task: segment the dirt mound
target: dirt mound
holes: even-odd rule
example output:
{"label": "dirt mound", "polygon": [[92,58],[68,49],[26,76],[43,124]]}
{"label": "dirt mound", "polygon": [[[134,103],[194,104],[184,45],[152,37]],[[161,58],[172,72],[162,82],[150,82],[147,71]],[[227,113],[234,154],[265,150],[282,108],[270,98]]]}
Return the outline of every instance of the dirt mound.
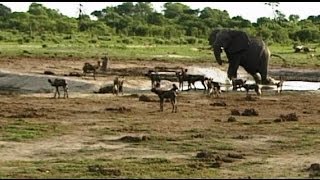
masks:
{"label": "dirt mound", "polygon": [[107,85],[105,86],[100,88],[99,91],[93,93],[107,94],[105,93],[113,93],[113,86],[111,85]]}
{"label": "dirt mound", "polygon": [[280,117],[280,118],[275,119],[274,122],[278,122],[293,121],[298,121],[298,115],[297,117],[296,113],[290,113],[286,115],[281,114]]}
{"label": "dirt mound", "polygon": [[155,102],[156,100],[150,97],[145,95],[141,95],[139,98],[139,101],[150,102]]}
{"label": "dirt mound", "polygon": [[221,102],[216,102],[209,104],[212,106],[224,106],[222,107],[227,106],[225,102],[223,101],[219,101]]}
{"label": "dirt mound", "polygon": [[309,168],[306,169],[306,171],[309,171],[309,177],[320,177],[320,164],[318,163],[315,163],[311,164]]}
{"label": "dirt mound", "polygon": [[101,165],[89,165],[88,167],[88,171],[90,172],[99,173],[103,175],[112,176],[119,176],[121,175],[121,171],[119,169],[111,168],[107,168]]}
{"label": "dirt mound", "polygon": [[131,112],[131,109],[129,108],[124,107],[121,107],[117,108],[105,108],[105,111],[111,111],[123,113],[127,112]]}
{"label": "dirt mound", "polygon": [[239,110],[233,109],[231,111],[231,115],[240,116],[241,114]]}
{"label": "dirt mound", "polygon": [[141,136],[123,136],[125,137],[121,137],[119,140],[119,141],[126,142],[139,142],[143,141],[150,140],[150,137],[144,136],[139,137]]}
{"label": "dirt mound", "polygon": [[258,116],[259,114],[255,109],[251,108],[249,109],[245,109],[243,113],[240,115],[245,116]]}
{"label": "dirt mound", "polygon": [[232,116],[228,118],[228,122],[236,122],[236,118]]}

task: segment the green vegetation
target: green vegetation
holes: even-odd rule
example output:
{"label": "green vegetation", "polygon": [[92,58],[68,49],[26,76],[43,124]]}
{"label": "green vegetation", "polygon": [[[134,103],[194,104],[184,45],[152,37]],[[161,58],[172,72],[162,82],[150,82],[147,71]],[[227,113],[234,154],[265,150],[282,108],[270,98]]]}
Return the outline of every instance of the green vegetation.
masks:
{"label": "green vegetation", "polygon": [[65,128],[62,128],[61,125],[58,125],[54,123],[37,123],[29,121],[27,121],[23,119],[11,119],[10,122],[2,126],[1,127],[0,140],[3,141],[19,141],[17,142],[32,140],[51,136],[55,134],[61,134]]}
{"label": "green vegetation", "polygon": [[[219,28],[229,28],[240,29],[247,32],[252,36],[258,36],[264,39],[268,44],[272,53],[280,55],[286,59],[285,65],[303,67],[307,66],[316,67],[320,66],[319,60],[320,56],[318,52],[314,52],[313,58],[307,53],[293,53],[293,44],[303,44],[312,48],[319,48],[320,32],[320,16],[310,16],[306,19],[299,19],[299,15],[291,15],[287,18],[271,3],[265,5],[271,5],[275,14],[274,19],[263,17],[258,18],[257,22],[251,22],[239,16],[230,18],[228,12],[207,7],[202,10],[192,9],[184,4],[169,2],[165,4],[163,13],[159,13],[154,10],[149,2],[139,2],[134,4],[130,1],[114,7],[108,7],[92,12],[91,15],[97,18],[93,21],[87,14],[79,14],[78,19],[65,16],[56,10],[47,8],[37,3],[32,3],[27,12],[11,12],[10,8],[0,4],[0,45],[0,57],[13,56],[36,57],[47,57],[52,58],[61,57],[98,58],[107,54],[113,59],[174,60],[205,62],[212,62],[212,53],[208,44],[207,38],[212,29]],[[283,65],[284,63],[280,58],[274,57],[270,63],[272,65]]]}
{"label": "green vegetation", "polygon": [[[319,28],[320,16],[310,16],[306,19],[302,19],[297,15],[292,14],[287,17],[274,7],[274,3],[265,4],[271,6],[276,16],[273,19],[264,17],[257,18],[257,22],[251,22],[239,16],[231,18],[228,12],[207,7],[201,10],[197,9],[193,9],[188,6],[181,3],[175,3],[171,2],[165,3],[163,13],[156,12],[153,8],[151,2],[124,2],[123,4],[113,7],[106,7],[100,10],[95,10],[90,14],[97,19],[93,21],[89,15],[80,13],[78,18],[67,17],[56,10],[47,8],[40,4],[36,3],[32,3],[27,12],[11,12],[10,8],[0,4],[0,27],[2,31],[0,35],[0,41],[9,42],[27,43],[32,42],[48,42],[59,43],[62,39],[69,40],[73,43],[90,43],[94,44],[100,41],[109,41],[114,40],[114,36],[121,36],[117,43],[129,44],[141,40],[139,37],[149,37],[158,44],[186,44],[205,43],[209,33],[215,28],[228,28],[241,29],[254,36],[259,36],[270,43],[290,44],[295,41],[306,43],[313,42],[318,43],[320,39],[320,32]],[[76,36],[86,36],[86,39],[79,40]]]}

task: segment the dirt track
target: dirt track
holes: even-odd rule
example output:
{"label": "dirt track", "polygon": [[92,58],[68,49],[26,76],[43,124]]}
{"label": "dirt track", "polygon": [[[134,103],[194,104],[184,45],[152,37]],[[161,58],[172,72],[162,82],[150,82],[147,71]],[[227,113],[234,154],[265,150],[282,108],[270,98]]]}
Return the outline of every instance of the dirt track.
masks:
{"label": "dirt track", "polygon": [[[258,97],[252,93],[252,100],[245,99],[245,92],[225,92],[220,98],[208,97],[200,91],[179,92],[178,97],[178,113],[171,113],[170,103],[165,103],[165,112],[159,112],[158,96],[146,90],[143,94],[150,98],[150,102],[139,101],[139,97],[142,93],[135,95],[128,93],[118,97],[111,94],[75,93],[68,99],[51,99],[52,93],[22,94],[3,92],[0,96],[0,124],[1,128],[0,137],[0,177],[13,177],[17,178],[26,177],[33,178],[42,177],[46,178],[59,177],[115,177],[112,175],[89,173],[86,166],[98,163],[105,166],[110,166],[121,171],[117,178],[138,177],[162,177],[166,178],[175,177],[182,178],[198,177],[206,178],[211,177],[229,178],[248,177],[257,178],[308,177],[309,173],[303,170],[313,163],[320,163],[320,143],[319,139],[320,127],[320,91],[306,92],[285,92],[281,95],[275,95],[273,91],[264,92],[262,97]],[[12,61],[1,59],[0,64],[3,68],[14,71],[24,72],[41,73],[45,70],[53,70],[61,74],[81,69],[83,62],[75,60],[28,60],[27,65],[24,60]],[[212,168],[213,159],[197,159],[197,154],[202,150],[215,152],[221,156],[231,153],[241,154],[243,158],[223,160],[220,168]],[[118,61],[111,65],[115,68],[134,67],[151,68],[157,66],[183,66],[189,64],[169,64],[160,62],[153,64],[134,61],[124,64]],[[252,109],[258,112],[258,116],[231,115],[231,111],[235,109],[242,113],[247,109]],[[140,140],[133,143],[119,140],[125,136],[146,136],[146,140]],[[114,74],[98,77],[98,82],[107,81],[112,81]],[[294,112],[298,119],[285,119],[280,117]],[[128,76],[131,80],[146,81],[145,77],[137,76]],[[227,120],[232,116],[236,118],[235,123]],[[67,164],[64,169],[57,162]],[[150,159],[150,164],[143,163],[146,159]],[[158,160],[167,164],[164,168]],[[153,162],[158,168],[152,169]],[[134,165],[138,165],[140,169],[136,170]],[[183,170],[171,170],[179,167]],[[77,174],[71,167],[75,166]],[[40,171],[34,169],[46,169]]]}

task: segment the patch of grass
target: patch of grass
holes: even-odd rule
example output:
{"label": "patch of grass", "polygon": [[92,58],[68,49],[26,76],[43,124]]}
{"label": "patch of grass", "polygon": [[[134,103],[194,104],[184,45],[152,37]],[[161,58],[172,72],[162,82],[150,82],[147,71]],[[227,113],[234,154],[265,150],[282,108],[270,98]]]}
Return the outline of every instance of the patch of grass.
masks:
{"label": "patch of grass", "polygon": [[3,163],[1,167],[0,166],[1,177],[6,178],[80,178],[191,178],[212,177],[216,177],[217,173],[215,169],[206,168],[196,169],[184,164],[189,164],[183,160],[169,160],[161,158],[143,158],[141,159],[119,159],[115,160],[111,159],[93,159],[71,160],[59,160],[37,161],[16,161]]}
{"label": "patch of grass", "polygon": [[[108,43],[97,41],[94,43],[81,43],[86,41],[83,36],[71,43],[69,39],[57,43],[50,41],[41,41],[30,42],[27,44],[22,44],[11,42],[1,42],[1,56],[19,56],[42,57],[47,57],[51,54],[57,53],[57,57],[66,57],[70,56],[80,58],[86,58],[103,54],[107,51],[110,57],[115,57],[119,59],[129,60],[138,58],[152,61],[156,60],[171,61],[196,62],[215,62],[214,60],[212,51],[208,49],[209,46],[204,43],[203,45],[199,44],[183,44],[178,45],[174,44],[153,44],[146,46],[142,45],[138,41],[133,39],[131,43],[122,43],[121,39],[119,44],[116,40],[108,41]],[[274,45],[270,46],[271,52],[281,56],[286,60],[286,66],[291,67],[314,67],[319,64],[317,57],[319,54],[318,52],[314,53],[314,58],[310,60],[310,54],[302,53],[294,53],[292,47],[288,45],[286,46]],[[270,61],[270,65],[284,65],[284,61],[278,57],[272,57]],[[227,60],[224,52],[222,55],[222,59]],[[22,54],[21,51],[26,51],[31,54]],[[44,44],[51,48],[43,48]],[[174,49],[174,54],[172,50],[172,49]],[[192,50],[197,49],[199,50]]]}
{"label": "patch of grass", "polygon": [[62,126],[55,123],[38,123],[21,119],[11,119],[8,123],[4,124],[1,128],[0,137],[1,140],[6,141],[23,141],[36,139],[50,136],[56,134],[61,134],[65,128],[62,127]]}

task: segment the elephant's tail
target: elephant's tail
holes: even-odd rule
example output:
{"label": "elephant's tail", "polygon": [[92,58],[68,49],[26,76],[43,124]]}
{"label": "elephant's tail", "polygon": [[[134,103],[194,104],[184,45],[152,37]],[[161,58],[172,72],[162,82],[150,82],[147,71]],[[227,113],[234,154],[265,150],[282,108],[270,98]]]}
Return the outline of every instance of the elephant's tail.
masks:
{"label": "elephant's tail", "polygon": [[282,59],[284,64],[288,64],[287,63],[286,59],[280,56],[281,55],[273,54],[269,55],[272,56],[277,57],[281,59]]}

